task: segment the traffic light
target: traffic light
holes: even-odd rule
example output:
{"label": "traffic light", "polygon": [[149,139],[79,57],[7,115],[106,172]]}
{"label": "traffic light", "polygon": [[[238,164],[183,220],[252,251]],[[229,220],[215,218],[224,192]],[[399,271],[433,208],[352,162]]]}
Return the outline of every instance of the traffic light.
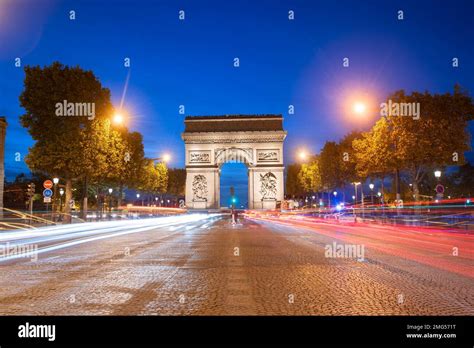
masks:
{"label": "traffic light", "polygon": [[30,183],[29,185],[28,183],[27,194],[29,198],[30,196],[30,198],[34,196],[35,192],[35,185],[34,183]]}

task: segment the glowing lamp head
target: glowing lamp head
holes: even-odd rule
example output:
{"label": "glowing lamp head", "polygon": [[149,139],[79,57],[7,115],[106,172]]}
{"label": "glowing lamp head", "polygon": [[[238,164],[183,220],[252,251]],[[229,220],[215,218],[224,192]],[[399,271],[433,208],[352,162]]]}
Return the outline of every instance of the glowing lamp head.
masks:
{"label": "glowing lamp head", "polygon": [[59,183],[59,178],[55,177],[54,179],[53,177],[53,182],[55,185]]}
{"label": "glowing lamp head", "polygon": [[370,183],[372,184],[369,184],[369,187],[372,191],[374,188],[374,184]]}
{"label": "glowing lamp head", "polygon": [[304,151],[300,151],[298,154],[299,159],[303,161],[307,159],[307,153]]}
{"label": "glowing lamp head", "polygon": [[360,114],[361,114],[365,113],[366,109],[366,105],[364,103],[360,102],[356,102],[353,107],[355,113]]}
{"label": "glowing lamp head", "polygon": [[113,117],[113,123],[117,125],[119,125],[123,123],[124,119],[123,115],[119,113],[116,113]]}
{"label": "glowing lamp head", "polygon": [[163,157],[163,162],[167,162],[166,163],[170,161],[171,160],[171,156],[168,154],[164,154]]}
{"label": "glowing lamp head", "polygon": [[379,197],[381,197],[382,193],[381,195],[381,192],[378,192],[377,195]]}
{"label": "glowing lamp head", "polygon": [[434,172],[434,176],[437,178],[440,178],[441,176],[441,171],[437,170]]}

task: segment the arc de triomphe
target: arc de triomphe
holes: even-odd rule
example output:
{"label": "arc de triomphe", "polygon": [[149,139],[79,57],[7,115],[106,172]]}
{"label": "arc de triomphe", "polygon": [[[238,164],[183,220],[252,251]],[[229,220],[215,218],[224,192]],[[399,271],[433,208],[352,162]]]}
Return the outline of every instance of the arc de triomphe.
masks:
{"label": "arc de triomphe", "polygon": [[248,203],[250,209],[274,209],[279,201],[283,201],[284,187],[283,143],[287,133],[283,128],[283,115],[227,115],[223,116],[189,116],[185,118],[185,130],[181,135],[185,143],[186,181],[186,207],[193,209],[220,208],[220,167],[227,162],[244,162],[248,169]]}

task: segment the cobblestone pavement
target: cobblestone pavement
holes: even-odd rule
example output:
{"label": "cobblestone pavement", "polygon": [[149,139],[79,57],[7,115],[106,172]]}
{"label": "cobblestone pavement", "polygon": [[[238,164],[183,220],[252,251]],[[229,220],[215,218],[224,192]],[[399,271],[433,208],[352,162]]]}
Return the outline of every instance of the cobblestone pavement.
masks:
{"label": "cobblestone pavement", "polygon": [[339,239],[300,227],[283,226],[276,223],[242,220],[234,227],[227,218],[166,227],[89,242],[41,254],[37,263],[26,259],[13,260],[0,264],[0,314],[69,315],[474,315],[474,293],[473,278],[368,248],[363,262],[354,259],[329,258],[325,256],[325,246],[334,242],[342,243]]}

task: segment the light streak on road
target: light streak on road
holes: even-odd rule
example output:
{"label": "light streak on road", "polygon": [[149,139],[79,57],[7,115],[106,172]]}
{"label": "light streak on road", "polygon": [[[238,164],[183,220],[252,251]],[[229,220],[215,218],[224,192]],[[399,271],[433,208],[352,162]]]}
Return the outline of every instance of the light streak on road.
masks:
{"label": "light streak on road", "polygon": [[[304,228],[319,234],[354,244],[363,244],[367,247],[378,251],[425,264],[441,269],[474,278],[474,234],[452,229],[440,229],[424,227],[400,226],[366,223],[344,222],[300,216],[271,215],[259,214],[246,216],[252,220],[289,226],[295,228]],[[453,256],[453,247],[460,251],[458,256]]]}
{"label": "light streak on road", "polygon": [[[219,217],[219,214],[189,214],[185,215],[180,215],[139,220],[109,221],[67,225],[43,227],[33,231],[19,231],[0,233],[0,241],[6,244],[0,244],[1,249],[13,248],[28,245],[47,244],[34,251],[22,254],[8,254],[0,257],[0,262],[17,259],[66,248],[107,238],[112,238],[128,234],[148,231],[159,228],[168,227],[178,229],[180,225],[189,227],[189,224],[196,225],[203,222],[208,224],[210,220],[214,220]],[[67,240],[66,242],[54,244],[55,242]]]}

